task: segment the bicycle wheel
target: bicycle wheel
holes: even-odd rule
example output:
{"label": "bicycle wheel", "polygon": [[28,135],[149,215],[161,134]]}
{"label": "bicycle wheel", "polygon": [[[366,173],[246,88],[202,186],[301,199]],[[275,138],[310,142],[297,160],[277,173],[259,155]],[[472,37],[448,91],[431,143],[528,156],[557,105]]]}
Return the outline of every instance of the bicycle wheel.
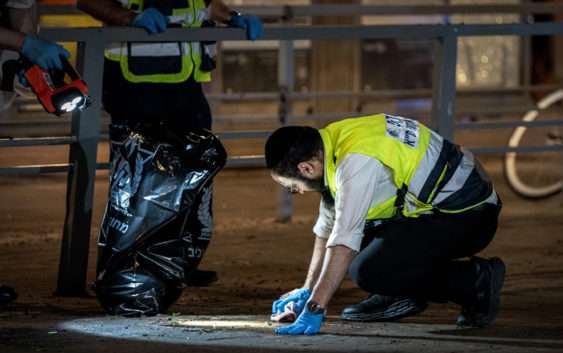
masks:
{"label": "bicycle wheel", "polygon": [[[543,199],[558,193],[563,189],[563,151],[550,151],[548,152],[536,152],[524,153],[510,152],[506,153],[504,161],[504,176],[512,190],[522,197],[532,199]],[[540,126],[528,127],[522,126],[515,128],[508,142],[508,147],[529,146],[550,146],[563,145],[563,127],[553,125],[551,126]],[[523,122],[557,120],[563,117],[561,105],[563,98],[563,90],[558,90],[541,99],[537,105],[539,109],[528,111],[523,118]]]}

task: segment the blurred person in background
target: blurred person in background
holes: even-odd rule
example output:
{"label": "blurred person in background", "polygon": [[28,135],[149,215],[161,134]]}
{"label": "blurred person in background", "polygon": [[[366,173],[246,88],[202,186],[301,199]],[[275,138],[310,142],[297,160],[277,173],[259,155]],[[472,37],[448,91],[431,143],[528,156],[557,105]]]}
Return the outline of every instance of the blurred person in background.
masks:
{"label": "blurred person in background", "polygon": [[[42,39],[37,36],[39,18],[37,5],[35,0],[12,0],[0,1],[0,61],[3,63],[9,60],[15,59],[20,55],[32,63],[38,65],[45,70],[62,68],[61,56],[66,58],[70,55],[68,51],[58,44]],[[16,94],[13,90],[7,91],[2,90],[0,96],[0,112],[8,109],[15,98]],[[17,88],[27,85],[22,82]],[[22,89],[17,91],[22,93]]]}
{"label": "blurred person in background", "polygon": [[[63,47],[55,43],[39,38],[37,35],[39,15],[35,0],[0,0],[0,50],[3,61],[8,57],[13,56],[9,52],[15,53],[15,56],[20,55],[32,63],[38,65],[45,70],[62,68],[61,57],[69,58],[69,53]],[[16,292],[11,288],[7,286],[0,286],[0,304],[11,302],[17,297]],[[7,109],[15,97],[15,92],[2,92],[0,106],[1,110]]]}

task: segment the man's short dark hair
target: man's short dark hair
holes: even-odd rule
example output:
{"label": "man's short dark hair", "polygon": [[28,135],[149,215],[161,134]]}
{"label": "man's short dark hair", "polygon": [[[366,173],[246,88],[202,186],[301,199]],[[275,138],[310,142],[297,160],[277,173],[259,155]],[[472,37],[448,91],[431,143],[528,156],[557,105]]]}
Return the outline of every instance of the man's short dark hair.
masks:
{"label": "man's short dark hair", "polygon": [[279,175],[289,177],[300,177],[297,167],[299,163],[313,159],[323,155],[321,153],[323,150],[321,137],[317,129],[306,126],[286,126],[276,130],[268,139],[265,146],[265,155],[267,167]]}

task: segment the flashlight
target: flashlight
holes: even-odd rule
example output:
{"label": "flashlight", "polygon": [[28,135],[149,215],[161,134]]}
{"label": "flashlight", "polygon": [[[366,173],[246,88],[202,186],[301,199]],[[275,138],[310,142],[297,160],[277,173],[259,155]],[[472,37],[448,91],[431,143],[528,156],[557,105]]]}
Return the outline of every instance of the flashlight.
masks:
{"label": "flashlight", "polygon": [[88,87],[65,57],[60,57],[63,64],[63,70],[53,70],[45,71],[37,65],[24,65],[24,76],[31,88],[46,111],[58,115],[74,111],[78,109],[82,110],[88,106],[90,101],[88,94]]}

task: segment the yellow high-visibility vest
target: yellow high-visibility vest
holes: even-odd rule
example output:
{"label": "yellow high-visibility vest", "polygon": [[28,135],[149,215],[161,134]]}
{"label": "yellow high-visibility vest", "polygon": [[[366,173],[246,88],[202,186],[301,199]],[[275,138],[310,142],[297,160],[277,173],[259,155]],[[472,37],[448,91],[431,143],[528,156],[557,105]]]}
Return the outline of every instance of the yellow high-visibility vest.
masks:
{"label": "yellow high-visibility vest", "polygon": [[489,199],[494,191],[491,183],[479,164],[470,152],[448,141],[416,120],[383,114],[347,119],[330,124],[325,128],[319,130],[323,142],[325,177],[332,196],[336,198],[336,171],[340,163],[349,154],[362,154],[376,159],[392,171],[394,183],[398,190],[396,195],[376,205],[371,205],[367,216],[367,220],[394,218],[399,210],[406,217],[417,217],[421,214],[428,213],[435,209],[449,213],[457,213],[476,207]]}
{"label": "yellow high-visibility vest", "polygon": [[[211,72],[202,70],[201,65],[204,51],[207,51],[207,55],[214,56],[214,45],[204,45],[200,42],[169,42],[165,43],[139,42],[123,42],[121,43],[112,43],[106,48],[105,55],[107,59],[119,62],[124,77],[129,81],[135,83],[147,82],[160,83],[177,83],[185,81],[192,75],[196,82],[207,82],[211,80]],[[181,23],[181,27],[199,28],[205,20],[209,20],[209,10],[204,0],[185,0],[185,7],[172,8],[170,18],[177,23]],[[144,9],[144,0],[119,0],[123,7],[139,12]],[[163,67],[167,67],[167,72],[162,72]],[[176,4],[183,1],[175,1]]]}

